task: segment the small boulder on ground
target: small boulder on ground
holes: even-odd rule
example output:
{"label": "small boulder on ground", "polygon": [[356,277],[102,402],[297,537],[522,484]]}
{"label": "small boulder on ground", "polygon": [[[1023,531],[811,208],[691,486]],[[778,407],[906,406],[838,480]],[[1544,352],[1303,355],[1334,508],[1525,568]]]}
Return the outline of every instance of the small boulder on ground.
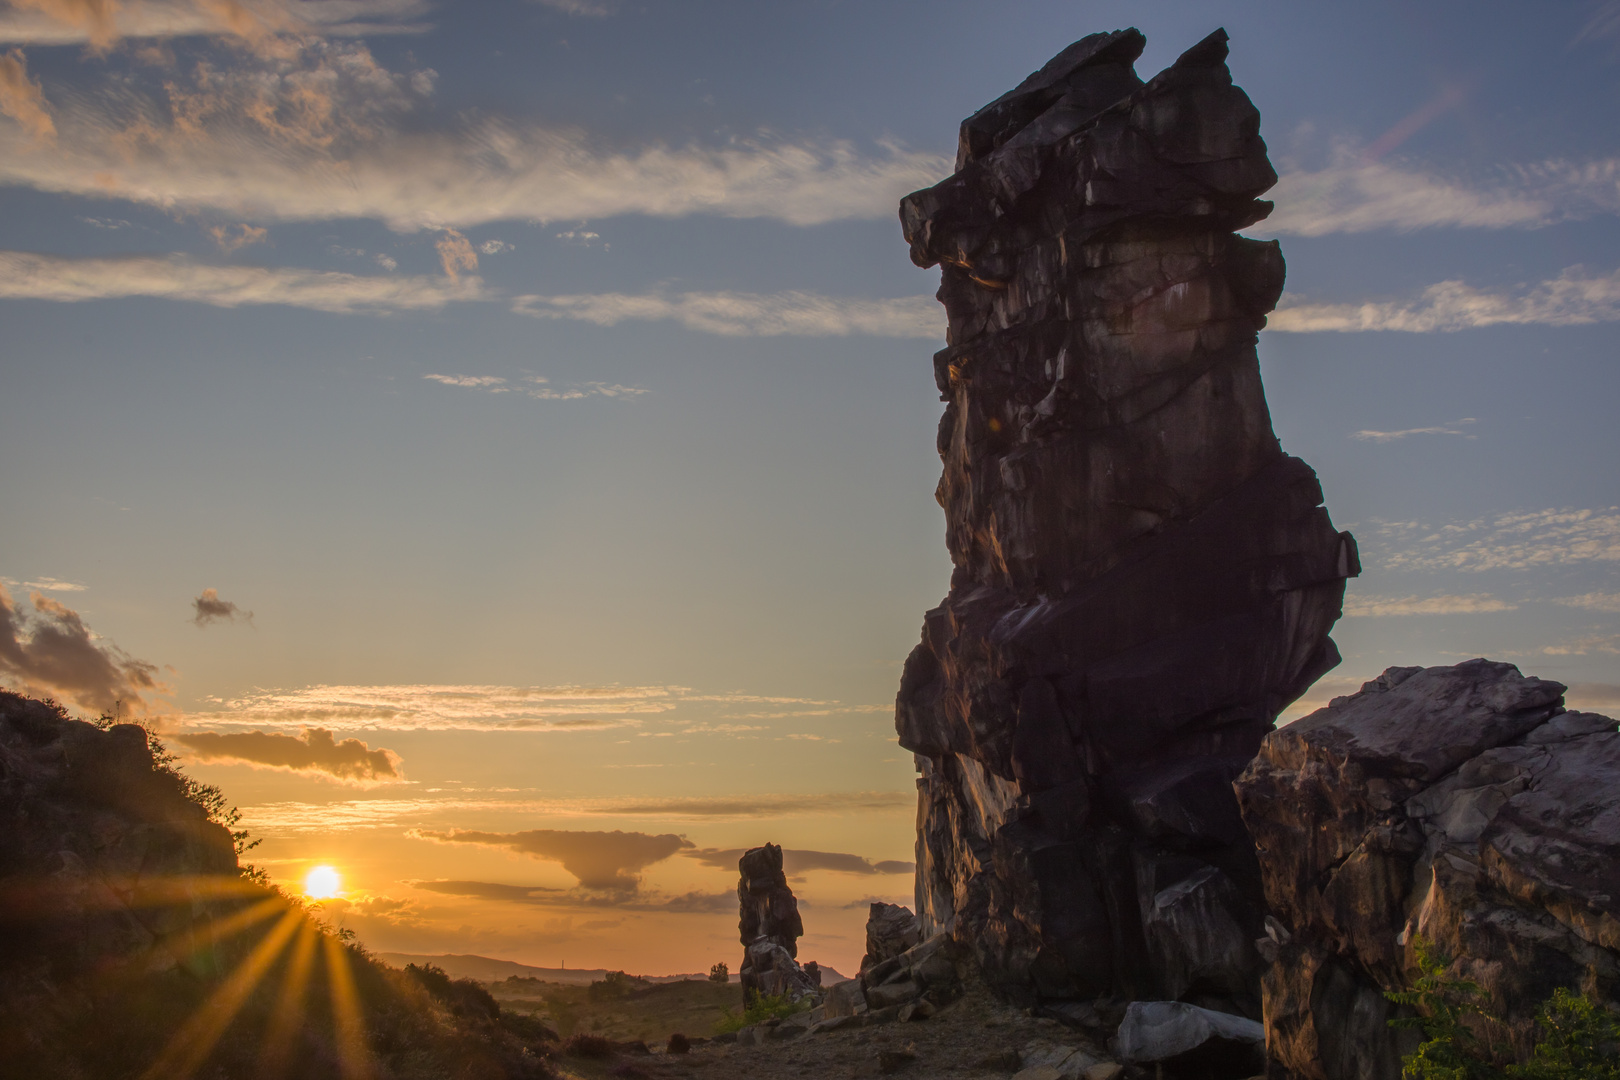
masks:
{"label": "small boulder on ground", "polygon": [[1175,1001],[1131,1002],[1115,1038],[1116,1051],[1125,1062],[1156,1066],[1168,1077],[1190,1080],[1235,1080],[1261,1073],[1265,1067],[1265,1028],[1256,1021]]}

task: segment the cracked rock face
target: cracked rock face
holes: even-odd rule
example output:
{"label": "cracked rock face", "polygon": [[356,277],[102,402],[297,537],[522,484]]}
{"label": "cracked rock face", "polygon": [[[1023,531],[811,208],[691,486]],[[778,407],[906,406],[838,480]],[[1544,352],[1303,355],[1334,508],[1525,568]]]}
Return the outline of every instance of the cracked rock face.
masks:
{"label": "cracked rock face", "polygon": [[804,932],[795,897],[784,876],[782,847],[770,843],[746,851],[739,861],[739,935],[746,952],[739,973],[745,1006],[755,994],[766,997],[786,994],[793,1000],[819,992],[819,970],[813,963],[802,968],[797,961],[797,940]]}
{"label": "cracked rock face", "polygon": [[1533,1012],[1559,986],[1589,990],[1613,1000],[1620,987],[1620,738],[1614,719],[1563,709],[1564,685],[1524,676],[1511,664],[1476,660],[1452,667],[1391,668],[1360,691],[1270,735],[1237,786],[1243,815],[1254,836],[1271,916],[1261,946],[1269,962],[1263,977],[1268,1046],[1273,1062],[1308,1080],[1398,1080],[1413,1033],[1389,1030],[1385,989],[1404,989],[1415,972],[1415,940],[1421,934],[1453,959],[1452,975],[1477,981],[1490,995],[1489,1011],[1506,1018],[1518,1051],[1529,1051]]}
{"label": "cracked rock face", "polygon": [[1359,571],[1354,540],[1332,528],[1313,470],[1281,450],[1271,428],[1256,356],[1256,338],[1283,287],[1279,247],[1234,235],[1270,212],[1259,196],[1275,182],[1253,105],[1229,78],[1225,32],[1218,30],[1145,85],[1132,70],[1145,38],[1129,29],[1077,41],[1018,87],[963,122],[955,175],[902,201],[900,218],[916,264],[941,267],[949,346],[935,356],[936,381],[946,405],[937,443],[945,467],[938,487],[954,569],[949,596],[925,617],[922,641],[906,662],[895,714],[901,744],[916,753],[919,781],[916,899],[923,937],[946,929],[973,948],[990,983],[1020,1002],[1114,994],[1175,999],[1257,1015],[1261,892],[1253,852],[1230,789],[1282,709],[1339,659],[1327,632],[1340,613],[1344,579]]}

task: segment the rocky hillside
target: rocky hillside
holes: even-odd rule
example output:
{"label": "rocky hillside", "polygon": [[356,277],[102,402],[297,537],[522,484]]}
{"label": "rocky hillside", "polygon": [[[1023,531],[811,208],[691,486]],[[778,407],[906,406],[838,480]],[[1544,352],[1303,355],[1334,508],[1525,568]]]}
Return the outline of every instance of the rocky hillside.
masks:
{"label": "rocky hillside", "polygon": [[120,1080],[126,1078],[341,1078],[548,1077],[549,1032],[531,1021],[505,1014],[477,987],[386,968],[334,933],[289,898],[242,875],[217,793],[188,781],[143,727],[127,724],[92,724],[71,718],[56,705],[0,691],[0,1077],[33,1080]]}

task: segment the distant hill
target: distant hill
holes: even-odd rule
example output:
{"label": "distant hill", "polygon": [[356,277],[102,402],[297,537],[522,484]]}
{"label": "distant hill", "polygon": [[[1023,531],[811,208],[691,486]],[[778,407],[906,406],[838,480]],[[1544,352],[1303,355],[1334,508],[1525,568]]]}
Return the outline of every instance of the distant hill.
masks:
{"label": "distant hill", "polygon": [[[425,965],[430,964],[440,968],[453,978],[470,978],[487,982],[494,982],[513,977],[531,978],[570,985],[584,985],[604,979],[608,968],[573,969],[541,967],[475,955],[455,954],[434,955],[379,952],[373,955],[387,963],[402,968],[407,964]],[[651,983],[667,983],[694,980],[707,980],[706,972],[663,976],[637,976]],[[823,964],[823,986],[842,980],[846,977]],[[735,972],[730,977],[730,982],[737,982],[739,977]]]}

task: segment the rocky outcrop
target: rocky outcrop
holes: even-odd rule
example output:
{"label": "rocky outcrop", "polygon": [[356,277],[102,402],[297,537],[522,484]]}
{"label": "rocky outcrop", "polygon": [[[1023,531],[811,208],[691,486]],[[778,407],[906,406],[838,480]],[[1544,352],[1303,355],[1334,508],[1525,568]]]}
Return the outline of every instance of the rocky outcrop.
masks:
{"label": "rocky outcrop", "polygon": [[767,996],[786,995],[795,1001],[820,991],[819,971],[813,964],[802,967],[797,961],[797,940],[804,932],[796,901],[784,874],[782,848],[769,843],[749,850],[739,859],[739,934],[746,951],[740,970],[740,981],[745,1003],[755,995]]}
{"label": "rocky outcrop", "polygon": [[824,1015],[831,1019],[848,1016],[870,1015],[876,1020],[926,1018],[937,1008],[955,1000],[962,993],[970,952],[947,933],[942,932],[869,966],[865,965],[857,978],[834,984],[827,991],[824,1001]]}
{"label": "rocky outcrop", "polygon": [[1086,37],[962,125],[955,175],[902,201],[901,218],[914,263],[941,267],[949,340],[933,366],[945,407],[937,444],[945,466],[938,490],[954,567],[949,596],[925,617],[922,641],[907,660],[897,701],[896,730],[920,768],[916,900],[924,937],[947,930],[972,948],[989,982],[1022,1003],[1100,995],[1181,999],[1258,1016],[1259,874],[1230,789],[1282,708],[1339,659],[1327,633],[1340,612],[1344,578],[1359,572],[1354,540],[1332,528],[1313,470],[1282,452],[1272,432],[1256,359],[1256,339],[1283,286],[1279,247],[1234,235],[1270,212],[1259,196],[1275,182],[1252,103],[1230,80],[1225,32],[1218,30],[1145,85],[1131,68],[1146,42],[1135,29]]}
{"label": "rocky outcrop", "polygon": [[1389,1030],[1385,990],[1406,988],[1415,974],[1415,942],[1426,938],[1452,959],[1451,973],[1484,986],[1491,1011],[1506,1019],[1518,1051],[1528,1050],[1534,1010],[1558,986],[1589,990],[1614,1001],[1620,982],[1620,741],[1615,720],[1562,708],[1563,685],[1522,675],[1513,665],[1477,660],[1451,667],[1391,668],[1360,691],[1272,734],[1236,785],[1244,819],[1255,837],[1268,905],[1263,984],[1269,1054],[1279,1072],[1313,1080],[1397,1080],[1413,1033]]}
{"label": "rocky outcrop", "polygon": [[920,922],[909,908],[879,901],[871,903],[866,930],[866,952],[859,967],[863,973],[873,966],[899,955],[918,944],[921,936]]}

